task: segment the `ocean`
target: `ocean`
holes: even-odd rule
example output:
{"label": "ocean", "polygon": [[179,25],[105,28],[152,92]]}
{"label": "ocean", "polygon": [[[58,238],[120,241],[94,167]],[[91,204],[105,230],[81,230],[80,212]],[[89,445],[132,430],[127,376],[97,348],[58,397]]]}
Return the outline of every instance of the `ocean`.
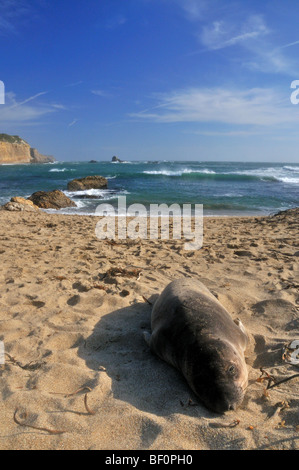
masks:
{"label": "ocean", "polygon": [[[29,197],[34,191],[59,189],[76,202],[77,207],[64,209],[57,212],[94,215],[97,206],[102,203],[108,203],[117,208],[118,196],[126,196],[128,205],[135,203],[142,203],[149,209],[150,204],[203,204],[205,216],[252,215],[264,215],[299,206],[299,164],[285,163],[262,163],[177,161],[135,162],[118,163],[106,162],[91,163],[85,162],[58,162],[51,164],[38,164],[0,165],[0,205],[8,202],[12,196]],[[67,191],[67,182],[75,178],[85,177],[89,175],[102,175],[108,179],[108,190],[92,190],[75,193]],[[87,199],[83,196],[95,196]]]}

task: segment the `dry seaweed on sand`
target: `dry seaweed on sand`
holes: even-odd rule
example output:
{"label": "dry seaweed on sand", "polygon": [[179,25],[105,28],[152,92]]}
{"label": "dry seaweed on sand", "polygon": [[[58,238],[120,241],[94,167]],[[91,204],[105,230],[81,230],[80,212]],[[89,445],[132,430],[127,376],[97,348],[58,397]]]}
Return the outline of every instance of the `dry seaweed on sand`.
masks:
{"label": "dry seaweed on sand", "polygon": [[230,423],[214,422],[210,424],[211,427],[218,428],[233,428],[237,427],[240,423],[241,422],[238,418]]}
{"label": "dry seaweed on sand", "polygon": [[[87,386],[82,386],[84,387],[81,387],[75,391],[68,394],[66,394],[58,392],[51,392],[51,394],[60,395],[64,395],[65,398],[72,397],[84,391],[87,391],[84,396],[84,405],[88,415],[95,415],[96,413],[95,411],[90,408],[87,402],[87,398],[88,394],[89,393],[93,390],[91,388]],[[80,415],[83,413],[79,412],[75,412],[75,413]]]}
{"label": "dry seaweed on sand", "polygon": [[[279,381],[272,375],[271,375],[266,371],[262,368],[260,368],[262,375],[255,381],[261,383],[265,381],[265,380],[269,382],[268,383],[266,390],[272,389],[295,378],[299,377],[299,373],[285,378]],[[271,383],[274,382],[273,384]]]}
{"label": "dry seaweed on sand", "polygon": [[[30,428],[38,430],[47,432],[54,435],[62,434],[66,432],[65,430],[55,430],[44,427],[40,427],[38,426],[32,425],[26,422],[28,416],[27,412],[22,413],[21,417],[17,417],[19,411],[18,407],[14,413],[13,420],[14,418],[14,422],[20,426],[25,427],[30,427]],[[24,420],[20,422],[20,418]]]}
{"label": "dry seaweed on sand", "polygon": [[24,364],[24,365],[7,353],[4,354],[8,357],[8,358],[12,364],[17,366],[24,370],[30,371],[34,371],[39,369],[47,362],[43,361],[35,361],[37,362],[32,361],[27,364]]}
{"label": "dry seaweed on sand", "polygon": [[139,278],[141,271],[140,269],[128,269],[124,268],[112,267],[104,274],[103,278],[108,277],[106,276],[119,277],[117,276],[132,277]]}

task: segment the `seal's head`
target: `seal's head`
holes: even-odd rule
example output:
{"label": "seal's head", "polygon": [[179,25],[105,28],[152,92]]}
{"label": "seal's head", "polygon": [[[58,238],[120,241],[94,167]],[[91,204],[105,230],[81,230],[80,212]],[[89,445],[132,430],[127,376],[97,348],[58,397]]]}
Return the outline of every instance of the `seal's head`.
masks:
{"label": "seal's head", "polygon": [[244,360],[235,347],[227,341],[219,340],[210,340],[208,343],[200,347],[195,344],[189,349],[188,368],[187,380],[195,393],[206,406],[208,408],[219,413],[223,413],[227,411],[236,409],[243,401],[245,389],[248,383],[248,372]]}

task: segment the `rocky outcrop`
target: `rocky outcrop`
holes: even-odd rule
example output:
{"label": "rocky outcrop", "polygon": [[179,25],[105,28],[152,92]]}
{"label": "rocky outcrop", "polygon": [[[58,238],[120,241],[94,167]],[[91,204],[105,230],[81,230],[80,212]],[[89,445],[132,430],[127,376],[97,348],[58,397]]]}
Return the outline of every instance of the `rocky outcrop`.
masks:
{"label": "rocky outcrop", "polygon": [[39,211],[39,207],[36,206],[32,201],[25,199],[21,197],[12,197],[10,201],[0,208],[1,210],[14,211],[20,211],[35,212]]}
{"label": "rocky outcrop", "polygon": [[31,162],[29,163],[51,163],[55,162],[55,161],[54,157],[50,156],[46,156],[39,153],[37,149],[33,148],[30,148]]}
{"label": "rocky outcrop", "polygon": [[0,134],[0,164],[8,164],[31,163],[46,163],[53,162],[55,161],[54,157],[41,155],[36,149],[31,148],[29,144],[18,136],[13,136],[6,134]]}
{"label": "rocky outcrop", "polygon": [[37,207],[45,209],[55,209],[57,210],[62,208],[71,207],[76,207],[76,203],[66,196],[62,191],[58,190],[55,190],[47,192],[43,191],[39,191],[32,194],[28,199],[28,200],[33,202]]}
{"label": "rocky outcrop", "polygon": [[108,185],[108,183],[107,179],[101,176],[97,175],[92,175],[94,176],[88,176],[84,178],[79,179],[75,179],[69,182],[66,188],[70,191],[79,191],[93,189],[107,189]]}
{"label": "rocky outcrop", "polygon": [[112,162],[117,162],[121,163],[124,162],[117,157],[118,156],[113,156],[112,158]]}

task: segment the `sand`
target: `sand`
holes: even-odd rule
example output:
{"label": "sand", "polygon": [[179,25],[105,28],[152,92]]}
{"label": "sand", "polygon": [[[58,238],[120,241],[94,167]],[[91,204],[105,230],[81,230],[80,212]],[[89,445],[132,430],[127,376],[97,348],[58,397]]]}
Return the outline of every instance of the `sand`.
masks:
{"label": "sand", "polygon": [[[262,367],[279,380],[299,372],[298,367],[285,363],[282,357],[284,344],[299,338],[298,255],[298,209],[275,217],[205,218],[203,249],[196,251],[184,251],[184,240],[168,241],[133,240],[113,243],[98,240],[95,235],[96,218],[69,215],[0,212],[0,340],[5,342],[6,364],[0,367],[0,449],[149,449],[153,450],[258,449],[299,449],[299,380],[294,379],[266,392],[267,381],[257,382]],[[203,282],[218,298],[234,318],[239,317],[249,332],[251,340],[246,356],[249,373],[249,384],[243,404],[238,410],[221,415],[214,414],[199,404],[180,373],[151,353],[143,339],[143,331],[150,328],[151,307],[144,299],[154,299],[172,279],[190,276]]]}

